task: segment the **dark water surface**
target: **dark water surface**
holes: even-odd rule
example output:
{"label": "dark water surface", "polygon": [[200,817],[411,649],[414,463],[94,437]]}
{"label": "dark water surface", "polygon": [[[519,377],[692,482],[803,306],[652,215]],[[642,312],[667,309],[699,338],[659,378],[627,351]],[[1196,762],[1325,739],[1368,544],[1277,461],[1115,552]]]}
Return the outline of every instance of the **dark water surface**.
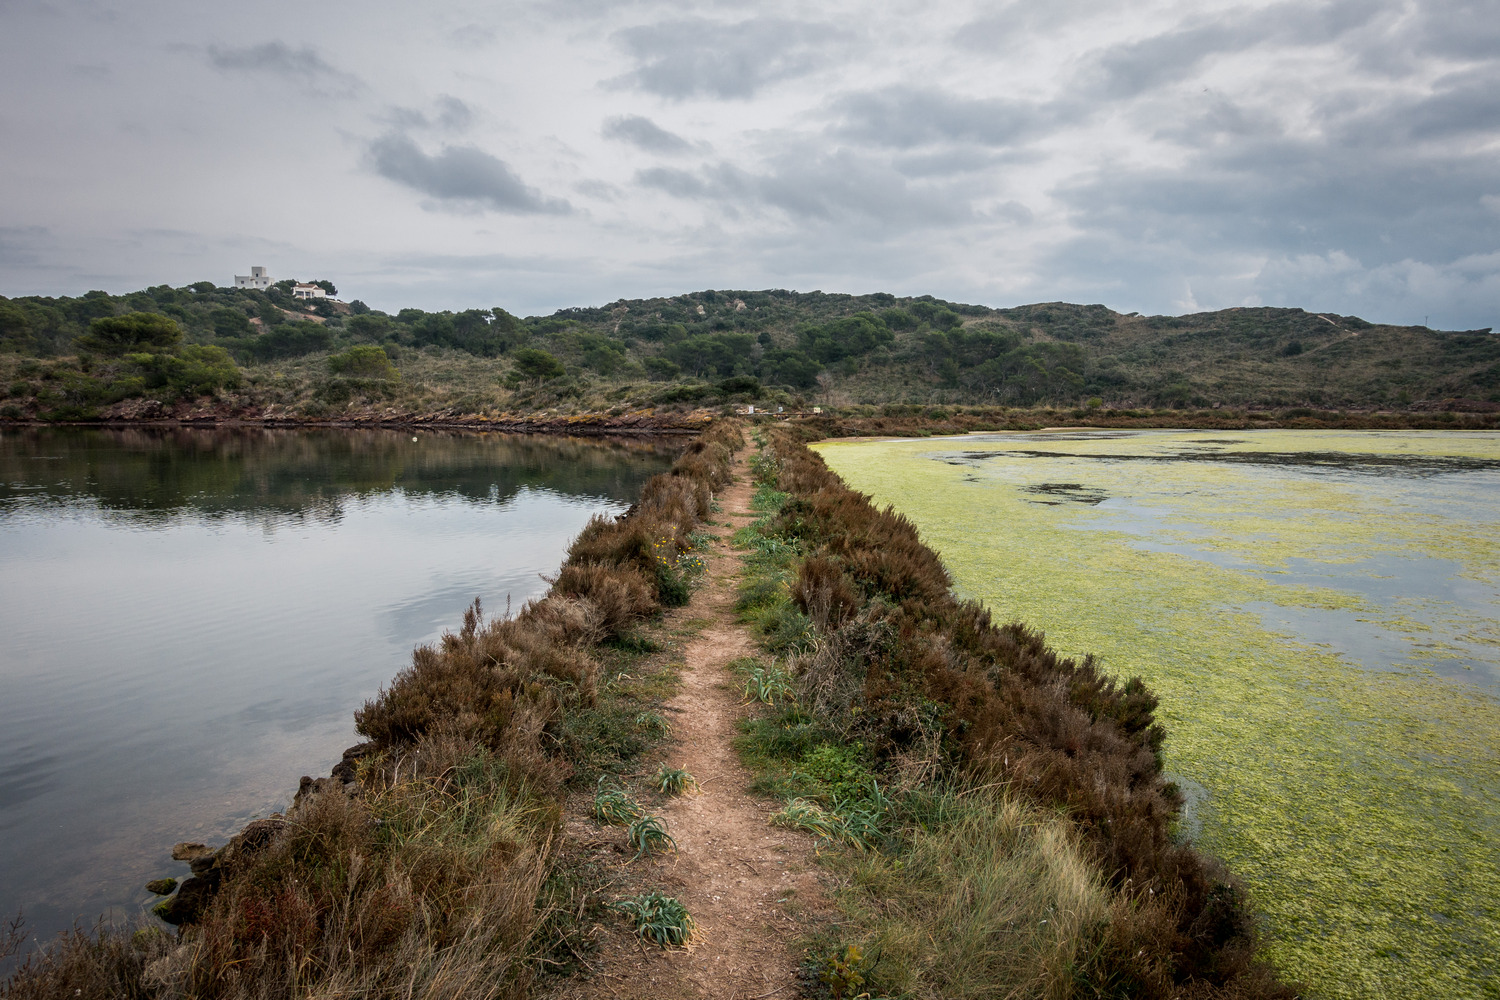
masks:
{"label": "dark water surface", "polygon": [[0,918],[24,908],[28,929],[42,941],[79,920],[133,916],[155,900],[141,888],[148,879],[186,871],[168,855],[176,840],[223,841],[249,819],[285,807],[301,774],[325,774],[355,737],[351,713],[407,664],[411,649],[458,625],[464,607],[478,596],[493,614],[541,593],[570,541],[593,514],[623,512],[647,478],[666,469],[681,444],[365,431],[126,431],[42,429],[0,435]]}

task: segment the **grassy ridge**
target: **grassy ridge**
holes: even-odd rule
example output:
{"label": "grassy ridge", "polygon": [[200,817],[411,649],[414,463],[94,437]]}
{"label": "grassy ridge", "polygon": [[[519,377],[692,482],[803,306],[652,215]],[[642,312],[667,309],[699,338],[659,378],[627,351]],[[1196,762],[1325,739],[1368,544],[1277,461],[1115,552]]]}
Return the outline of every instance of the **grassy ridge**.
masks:
{"label": "grassy ridge", "polygon": [[[118,297],[95,291],[79,298],[0,298],[0,419],[74,420],[159,418],[197,411],[307,419],[393,419],[440,413],[472,417],[541,411],[588,412],[755,402],[765,405],[1075,407],[1091,403],[1118,409],[1296,408],[1398,410],[1444,407],[1493,413],[1500,409],[1500,338],[1486,330],[1440,331],[1287,308],[1240,308],[1178,317],[1123,315],[1101,306],[1046,303],[999,309],[920,297],[755,291],[703,291],[518,318],[500,308],[384,314],[355,304],[301,303],[280,292],[221,288],[204,281],[184,288],[156,287]],[[176,329],[154,339],[100,338],[100,323]]]}
{"label": "grassy ridge", "polygon": [[549,903],[562,797],[569,782],[624,768],[649,742],[638,726],[642,708],[661,697],[659,678],[645,671],[631,684],[615,683],[645,647],[635,630],[663,607],[686,602],[693,532],[728,478],[731,456],[743,438],[737,424],[720,422],[694,440],[668,473],[649,480],[638,503],[622,518],[595,518],[574,543],[550,594],[511,617],[485,619],[476,602],[459,631],[415,652],[412,664],[356,713],[357,728],[369,741],[351,750],[329,778],[305,781],[287,815],[256,821],[216,852],[185,850],[195,873],[159,911],[182,929],[175,938],[155,929],[72,934],[31,956],[0,988],[7,999],[71,996],[258,998],[347,995],[449,998],[522,996],[546,952],[567,934],[566,922]]}
{"label": "grassy ridge", "polygon": [[[896,995],[988,997],[1014,989],[1031,996],[1292,996],[1258,960],[1255,929],[1244,893],[1221,865],[1171,837],[1181,798],[1162,775],[1155,699],[1138,679],[1119,685],[1091,661],[1062,659],[1022,625],[996,627],[979,605],[953,598],[948,573],[908,520],[848,489],[789,427],[769,431],[762,463],[764,520],[744,541],[754,549],[741,609],[759,626],[769,650],[785,659],[796,700],[750,726],[744,744],[770,788],[790,798],[785,820],[860,849],[844,861],[853,883],[846,904],[863,930],[854,957],[843,942],[821,971],[835,993],[860,981]],[[863,791],[836,774],[870,780]]]}

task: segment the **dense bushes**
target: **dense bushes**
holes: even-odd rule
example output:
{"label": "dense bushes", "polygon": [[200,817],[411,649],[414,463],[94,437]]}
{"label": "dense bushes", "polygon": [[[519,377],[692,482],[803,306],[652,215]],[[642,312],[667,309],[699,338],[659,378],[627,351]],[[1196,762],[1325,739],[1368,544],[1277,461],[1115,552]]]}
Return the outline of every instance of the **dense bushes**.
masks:
{"label": "dense bushes", "polygon": [[1156,699],[1138,679],[1121,684],[1103,674],[1094,661],[1061,658],[1035,633],[1018,624],[997,627],[982,607],[952,597],[948,573],[906,518],[849,489],[788,428],[771,429],[763,474],[785,495],[763,531],[803,555],[788,593],[816,629],[818,639],[800,661],[801,685],[817,719],[867,748],[889,779],[912,771],[913,761],[936,767],[952,779],[1003,787],[1046,808],[1063,808],[1110,892],[1109,918],[1101,924],[1080,984],[1088,994],[1144,996],[1289,996],[1264,967],[1256,964],[1254,929],[1245,895],[1220,864],[1170,836],[1181,798],[1162,773],[1159,753],[1165,734],[1154,718]]}

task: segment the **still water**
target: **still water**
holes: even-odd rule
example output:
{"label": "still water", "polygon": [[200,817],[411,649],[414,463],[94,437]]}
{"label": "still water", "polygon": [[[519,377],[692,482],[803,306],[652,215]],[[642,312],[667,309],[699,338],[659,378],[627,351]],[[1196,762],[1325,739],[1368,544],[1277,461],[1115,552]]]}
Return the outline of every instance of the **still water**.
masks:
{"label": "still water", "polygon": [[926,441],[826,443],[817,448],[846,482],[909,515],[952,571],[961,594],[984,601],[1000,621],[1023,620],[1068,655],[1096,654],[1116,677],[1142,676],[1162,699],[1157,716],[1168,730],[1164,763],[1189,800],[1179,833],[1227,862],[1253,893],[1274,963],[1318,998],[1496,997],[1500,973],[1500,438],[1493,432],[1271,431],[995,433]]}
{"label": "still water", "polygon": [[285,807],[301,774],[322,775],[354,741],[352,712],[407,664],[411,649],[454,627],[476,596],[491,614],[543,593],[569,542],[593,514],[622,512],[647,479],[668,467],[678,445],[372,431],[125,431],[46,429],[0,433],[0,918],[24,910],[28,929],[42,941],[79,920],[132,916],[155,899],[141,889],[146,880],[186,871],[168,858],[176,840],[222,841],[250,819]]}

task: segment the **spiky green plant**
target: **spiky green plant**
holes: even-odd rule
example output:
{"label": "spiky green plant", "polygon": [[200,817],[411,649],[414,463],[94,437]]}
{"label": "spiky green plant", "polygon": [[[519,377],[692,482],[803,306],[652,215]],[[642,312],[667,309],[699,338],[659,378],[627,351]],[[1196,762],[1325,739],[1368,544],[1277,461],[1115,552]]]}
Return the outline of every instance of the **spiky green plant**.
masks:
{"label": "spiky green plant", "polygon": [[891,802],[872,781],[872,791],[869,797],[857,800],[835,800],[832,808],[826,808],[807,798],[793,798],[783,809],[771,815],[770,822],[774,825],[807,831],[826,841],[841,842],[860,850],[876,847],[887,838]]}
{"label": "spiky green plant", "polygon": [[770,667],[756,666],[751,669],[744,688],[746,699],[774,706],[779,700],[785,702],[794,698],[790,675],[773,661]]}
{"label": "spiky green plant", "polygon": [[611,907],[633,919],[636,935],[664,947],[686,945],[693,939],[696,927],[694,920],[679,900],[655,891],[618,900]]}
{"label": "spiky green plant", "polygon": [[672,727],[665,717],[654,711],[645,711],[637,715],[634,721],[636,726],[646,732],[663,737],[670,735],[672,731]]}
{"label": "spiky green plant", "polygon": [[606,777],[600,777],[593,805],[593,814],[596,819],[609,825],[621,826],[627,825],[644,815],[644,809],[622,788],[606,785]]}
{"label": "spiky green plant", "polygon": [[847,826],[840,816],[810,800],[801,797],[790,800],[785,807],[771,816],[769,821],[773,825],[810,832],[825,840],[838,841],[846,838],[848,831]]}
{"label": "spiky green plant", "polygon": [[698,790],[700,786],[694,777],[684,769],[678,768],[670,768],[663,762],[652,781],[661,793],[676,796],[680,796],[690,789]]}
{"label": "spiky green plant", "polygon": [[627,830],[627,842],[629,846],[636,848],[637,853],[631,860],[636,860],[644,854],[655,851],[663,851],[669,848],[676,850],[676,840],[667,833],[665,822],[659,817],[644,815],[631,822]]}

